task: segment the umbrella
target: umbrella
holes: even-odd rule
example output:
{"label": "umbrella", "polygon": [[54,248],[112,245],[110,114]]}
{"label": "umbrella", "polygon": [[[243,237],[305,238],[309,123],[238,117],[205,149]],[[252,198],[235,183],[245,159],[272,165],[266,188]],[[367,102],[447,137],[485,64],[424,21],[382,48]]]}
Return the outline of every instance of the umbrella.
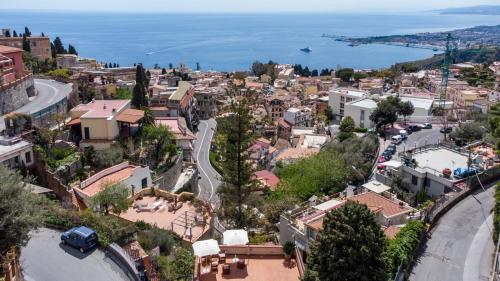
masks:
{"label": "umbrella", "polygon": [[228,230],[223,233],[223,244],[226,245],[245,245],[249,242],[248,235],[247,231],[246,231],[242,229],[236,229],[234,230]]}
{"label": "umbrella", "polygon": [[218,254],[220,251],[220,249],[216,240],[212,239],[207,239],[209,240],[196,241],[198,242],[193,243],[192,248],[193,246],[194,255],[200,257],[214,255]]}

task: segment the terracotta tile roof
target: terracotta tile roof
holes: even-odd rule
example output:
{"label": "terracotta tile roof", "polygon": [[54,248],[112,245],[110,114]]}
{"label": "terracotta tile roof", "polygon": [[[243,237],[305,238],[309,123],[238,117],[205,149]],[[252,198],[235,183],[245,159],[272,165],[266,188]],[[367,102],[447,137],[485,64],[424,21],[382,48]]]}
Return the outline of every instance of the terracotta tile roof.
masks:
{"label": "terracotta tile roof", "polygon": [[390,239],[393,238],[399,233],[401,229],[397,226],[392,225],[384,229],[384,233],[386,236],[386,237]]}
{"label": "terracotta tile roof", "polygon": [[18,48],[8,46],[0,45],[0,53],[3,54],[14,53],[19,52],[23,52],[23,50]]}
{"label": "terracotta tile roof", "polygon": [[144,111],[135,109],[125,109],[117,115],[116,120],[120,122],[129,123],[136,123],[144,117]]}
{"label": "terracotta tile roof", "polygon": [[254,172],[254,176],[265,185],[269,186],[272,189],[277,188],[275,187],[279,184],[280,180],[275,174],[267,170],[260,170],[262,171],[258,171]]}
{"label": "terracotta tile roof", "polygon": [[279,118],[277,121],[278,125],[288,129],[292,127],[292,125],[290,124],[282,118]]}
{"label": "terracotta tile roof", "polygon": [[306,223],[306,225],[313,229],[318,231],[323,229],[323,226],[324,216],[321,216],[321,217],[311,222]]}
{"label": "terracotta tile roof", "polygon": [[137,167],[130,165],[117,171],[104,176],[100,178],[94,182],[88,185],[84,188],[80,190],[85,194],[90,197],[94,196],[101,191],[104,184],[109,183],[116,183],[121,182],[131,176]]}
{"label": "terracotta tile roof", "polygon": [[71,120],[67,123],[65,124],[68,126],[76,125],[81,124],[81,122],[80,118],[75,118]]}
{"label": "terracotta tile roof", "polygon": [[289,148],[285,150],[276,157],[276,161],[295,159],[306,158],[313,155],[318,153],[320,149],[318,148],[304,148],[299,147],[295,148]]}
{"label": "terracotta tile roof", "polygon": [[366,204],[370,209],[374,210],[379,209],[385,217],[392,217],[401,214],[410,212],[411,210],[410,208],[404,205],[401,205],[389,199],[388,199],[381,195],[371,192],[368,192],[360,194],[348,198],[348,200],[357,202],[362,204]]}

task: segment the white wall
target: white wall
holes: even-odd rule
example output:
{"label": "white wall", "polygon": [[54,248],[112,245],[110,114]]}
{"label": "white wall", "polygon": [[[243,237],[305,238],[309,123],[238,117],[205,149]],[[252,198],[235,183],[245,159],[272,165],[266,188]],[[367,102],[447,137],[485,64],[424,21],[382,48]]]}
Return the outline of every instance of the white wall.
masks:
{"label": "white wall", "polygon": [[[346,104],[345,107],[345,112],[344,116],[350,116],[354,121],[356,125],[356,127],[371,128],[375,125],[370,121],[369,117],[371,113],[372,113],[374,109],[365,108],[359,107],[355,105],[350,104]],[[364,111],[364,117],[363,122],[361,122],[362,111]]]}

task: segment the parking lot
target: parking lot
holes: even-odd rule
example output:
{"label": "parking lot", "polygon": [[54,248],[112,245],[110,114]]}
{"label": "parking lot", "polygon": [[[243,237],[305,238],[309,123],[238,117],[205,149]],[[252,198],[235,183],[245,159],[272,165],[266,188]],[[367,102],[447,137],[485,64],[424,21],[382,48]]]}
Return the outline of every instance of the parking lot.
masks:
{"label": "parking lot", "polygon": [[[435,124],[432,129],[423,129],[419,131],[414,132],[408,135],[407,139],[403,140],[401,144],[397,145],[397,151],[399,152],[417,147],[422,146],[429,144],[435,144],[443,140],[443,135],[440,131],[441,126]],[[388,136],[385,141],[381,138],[381,152],[387,148],[391,143],[391,138],[392,137]],[[392,132],[394,136],[399,129],[396,129]]]}
{"label": "parking lot", "polygon": [[60,232],[50,229],[42,228],[32,234],[31,238],[27,245],[21,249],[21,255],[20,260],[23,270],[23,274],[26,281],[65,281],[69,280],[74,281],[96,280],[117,281],[128,281],[130,280],[121,268],[100,250],[96,249],[90,251],[82,254],[78,250],[60,243]]}

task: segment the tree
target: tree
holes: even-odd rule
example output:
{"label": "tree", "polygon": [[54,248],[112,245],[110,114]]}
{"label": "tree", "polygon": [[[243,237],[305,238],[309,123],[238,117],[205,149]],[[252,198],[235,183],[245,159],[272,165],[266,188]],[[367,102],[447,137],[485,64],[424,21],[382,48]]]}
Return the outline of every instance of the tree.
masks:
{"label": "tree", "polygon": [[361,72],[357,72],[352,75],[354,76],[352,76],[355,81],[358,82],[362,79],[366,78],[367,77],[369,76],[365,73]]}
{"label": "tree", "polygon": [[342,69],[338,69],[335,73],[335,76],[345,82],[349,82],[351,78],[352,78],[354,74],[354,70],[351,68],[340,68]]}
{"label": "tree", "polygon": [[197,62],[196,65],[196,70],[199,71],[201,70],[201,67],[199,62]]}
{"label": "tree", "polygon": [[397,121],[398,114],[399,110],[399,103],[397,98],[389,97],[389,98],[381,100],[377,103],[377,108],[370,114],[369,118],[372,122],[376,124],[377,129],[384,127],[389,124],[393,125],[393,123]]}
{"label": "tree", "polygon": [[41,218],[40,215],[40,207],[39,198],[32,194],[23,181],[22,177],[17,173],[0,164],[0,255],[13,246],[24,246],[29,239],[29,233],[40,225]]}
{"label": "tree", "polygon": [[351,116],[345,116],[342,120],[340,124],[339,129],[338,139],[341,141],[342,141],[351,137],[354,135],[353,133],[355,129],[355,123]]}
{"label": "tree", "polygon": [[78,53],[73,45],[69,44],[68,48],[68,52],[69,54],[78,55]]}
{"label": "tree", "polygon": [[45,35],[43,31],[41,34],[41,37],[45,37]]}
{"label": "tree", "polygon": [[195,258],[193,254],[189,249],[185,248],[179,248],[174,254],[174,258],[171,262],[171,267],[170,277],[174,280],[185,280],[192,276],[194,270],[193,265]]}
{"label": "tree", "polygon": [[60,38],[58,37],[56,37],[53,42],[54,46],[55,54],[66,54],[67,52]]}
{"label": "tree", "polygon": [[23,36],[22,46],[24,51],[27,52],[31,52],[31,49],[30,42],[27,38],[26,36]]}
{"label": "tree", "polygon": [[319,75],[318,72],[318,70],[317,69],[313,69],[311,73],[311,76],[316,77]]}
{"label": "tree", "polygon": [[163,75],[167,73],[166,69],[164,68],[162,68],[162,70],[161,74]]}
{"label": "tree", "polygon": [[471,122],[473,123],[467,123],[463,124],[458,128],[454,129],[451,134],[450,133],[451,138],[458,140],[462,140],[468,143],[473,141],[482,139],[484,134],[485,134],[485,129],[481,124],[476,122]]}
{"label": "tree", "polygon": [[112,213],[118,214],[128,209],[130,205],[129,193],[129,189],[125,185],[121,183],[106,182],[101,185],[101,191],[94,196],[90,200],[90,204],[93,209],[98,209],[104,211],[105,214],[109,214],[110,209]]}
{"label": "tree", "polygon": [[405,124],[406,122],[406,117],[412,115],[414,112],[414,108],[413,104],[409,101],[405,101],[407,102],[402,102],[400,103],[399,114],[403,115]]}
{"label": "tree", "polygon": [[153,113],[149,107],[143,107],[140,109],[144,111],[144,116],[142,120],[142,124],[146,126],[147,125],[154,125],[155,118]]}
{"label": "tree", "polygon": [[238,228],[242,228],[248,225],[249,217],[243,205],[245,205],[250,195],[255,189],[255,183],[252,179],[253,170],[249,160],[248,150],[251,145],[253,137],[251,133],[251,116],[249,112],[249,102],[247,98],[237,103],[234,100],[230,105],[230,114],[222,121],[218,129],[218,133],[222,134],[226,137],[227,141],[221,145],[221,153],[222,183],[218,190],[221,202],[221,207],[220,209],[222,217],[231,222]]}
{"label": "tree", "polygon": [[334,210],[326,215],[323,224],[323,230],[318,233],[316,240],[311,247],[311,253],[307,260],[308,268],[303,280],[340,281],[387,281],[386,266],[386,238],[379,224],[377,223],[375,215],[367,206],[352,202],[348,202],[343,206]]}
{"label": "tree", "polygon": [[148,125],[144,127],[142,135],[144,143],[151,166],[156,167],[162,162],[167,155],[174,156],[177,152],[176,146],[172,141],[173,137],[170,131],[166,126],[162,125],[158,126],[152,125]]}
{"label": "tree", "polygon": [[24,36],[29,37],[31,36],[31,33],[28,27],[26,27],[24,28],[25,32],[24,30]]}
{"label": "tree", "polygon": [[13,30],[13,37],[18,37],[18,35],[16,31],[17,30]]}
{"label": "tree", "polygon": [[148,105],[147,97],[146,92],[147,94],[147,87],[149,84],[149,79],[141,63],[136,68],[136,84],[133,89],[133,95],[131,103],[136,108],[140,108]]}
{"label": "tree", "polygon": [[5,37],[11,37],[10,30],[7,29],[4,34]]}
{"label": "tree", "polygon": [[130,92],[128,88],[118,88],[114,97],[117,99],[132,99],[132,93]]}

